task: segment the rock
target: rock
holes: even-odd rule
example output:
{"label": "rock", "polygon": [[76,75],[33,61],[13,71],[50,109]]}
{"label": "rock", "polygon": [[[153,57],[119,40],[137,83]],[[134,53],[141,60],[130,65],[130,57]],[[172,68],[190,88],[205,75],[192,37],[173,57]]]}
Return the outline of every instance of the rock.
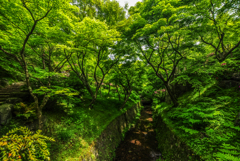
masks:
{"label": "rock", "polygon": [[2,104],[4,105],[0,105],[0,123],[1,125],[5,125],[8,124],[9,120],[10,121],[12,117],[12,112],[14,105],[12,104]]}
{"label": "rock", "polygon": [[240,85],[240,81],[230,80],[222,80],[218,82],[218,86],[222,88],[227,89],[234,87],[239,87]]}
{"label": "rock", "polygon": [[6,103],[9,103],[14,104],[19,103],[23,101],[21,98],[15,97],[10,97],[12,98],[8,98],[6,101]]}
{"label": "rock", "polygon": [[240,79],[240,72],[238,73],[233,73],[232,78],[234,80],[235,80],[239,81]]}
{"label": "rock", "polygon": [[9,85],[9,83],[7,79],[0,79],[0,86],[6,87],[5,86]]}
{"label": "rock", "polygon": [[152,150],[150,153],[150,156],[153,158],[160,157],[161,155],[161,153],[160,152],[156,152]]}

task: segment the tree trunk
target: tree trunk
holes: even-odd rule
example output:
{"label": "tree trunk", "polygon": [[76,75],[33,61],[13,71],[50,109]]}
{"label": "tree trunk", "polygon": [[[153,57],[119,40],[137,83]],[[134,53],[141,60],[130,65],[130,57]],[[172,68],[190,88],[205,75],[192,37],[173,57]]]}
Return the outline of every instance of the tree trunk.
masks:
{"label": "tree trunk", "polygon": [[44,54],[43,52],[42,57],[43,69],[45,69],[45,62],[44,58]]}
{"label": "tree trunk", "polygon": [[110,93],[110,87],[111,87],[109,82],[109,86],[108,97]]}
{"label": "tree trunk", "polygon": [[92,98],[91,103],[87,106],[91,109],[93,109],[93,107],[96,101],[96,98]]}
{"label": "tree trunk", "polygon": [[123,104],[120,108],[120,110],[122,110],[126,104],[131,94],[132,89],[130,89],[130,91],[127,96]]}
{"label": "tree trunk", "polygon": [[237,118],[235,120],[234,126],[237,126],[239,123],[240,117],[240,113],[239,111]]}
{"label": "tree trunk", "polygon": [[[37,111],[38,121],[38,129],[41,130],[42,130],[43,126],[42,114],[42,110],[39,109],[39,107],[37,107]],[[37,104],[37,106],[38,106],[38,105]]]}
{"label": "tree trunk", "polygon": [[118,86],[116,86],[119,99],[120,102],[120,94],[118,88]]}
{"label": "tree trunk", "polygon": [[102,95],[101,88],[99,89],[100,91],[100,96],[102,99]]}
{"label": "tree trunk", "polygon": [[50,98],[45,95],[47,94],[45,94],[42,102],[39,108],[39,105],[37,109],[38,109],[38,116],[39,124],[38,127],[39,125],[38,129],[42,130],[43,129],[43,125],[42,112],[43,107],[44,107],[49,99]]}
{"label": "tree trunk", "polygon": [[166,103],[172,103],[170,102],[172,101],[174,105],[173,107],[177,107],[179,104],[176,97],[175,96],[172,89],[171,90],[171,85],[170,87],[169,83],[164,83],[167,90],[166,93],[167,91],[166,97],[168,97],[168,95],[171,99],[171,101],[169,102]]}
{"label": "tree trunk", "polygon": [[98,86],[96,89],[95,93],[92,95],[92,100],[90,104],[87,106],[91,109],[93,109],[93,107],[96,101],[97,97],[98,91],[100,87]]}
{"label": "tree trunk", "polygon": [[124,93],[124,99],[125,101],[127,96],[127,92],[123,87],[123,93],[124,91],[123,95]]}
{"label": "tree trunk", "polygon": [[98,88],[97,88],[95,93],[92,95],[92,99],[90,104],[87,106],[91,109],[93,109],[93,107],[96,101],[98,92]]}
{"label": "tree trunk", "polygon": [[[24,66],[22,66],[25,71],[25,74],[27,87],[31,96],[34,98],[35,107],[38,113],[39,126],[38,129],[41,130],[42,130],[43,125],[42,122],[42,109],[45,105],[49,98],[47,96],[47,99],[45,94],[44,99],[42,102],[40,108],[38,105],[38,98],[33,94],[31,85],[30,84],[30,76],[28,71],[27,64],[25,57],[25,52],[24,54],[25,48],[25,47],[36,26],[38,21],[34,20],[34,23],[30,31],[26,36],[25,40],[24,40],[22,48],[20,52],[20,56],[22,57],[23,65]],[[45,16],[40,19],[44,19],[42,18],[46,17],[50,10],[49,10]],[[22,65],[20,61],[19,60],[20,65]],[[48,81],[49,85],[47,86],[50,86],[50,84]],[[1,45],[0,48],[1,50]],[[50,77],[49,80],[50,82]],[[26,6],[25,8],[27,8]]]}
{"label": "tree trunk", "polygon": [[[43,127],[42,112],[43,107],[45,106],[49,98],[50,97],[45,96],[47,95],[45,94],[42,102],[40,106],[38,104],[38,97],[37,99],[36,95],[33,94],[32,89],[30,82],[30,78],[29,73],[27,67],[26,60],[25,62],[25,57],[22,56],[24,62],[25,70],[25,74],[27,87],[31,96],[34,98],[35,110],[36,108],[38,119],[38,129],[41,130],[42,130]],[[50,84],[49,85],[50,87]]]}
{"label": "tree trunk", "polygon": [[84,84],[87,90],[93,99],[94,95],[93,91],[92,91],[90,86],[88,82],[82,81]]}
{"label": "tree trunk", "polygon": [[176,68],[176,74],[180,73],[179,72],[179,68],[177,66]]}
{"label": "tree trunk", "polygon": [[87,89],[89,92],[92,98],[92,99],[91,103],[86,107],[90,107],[92,109],[93,108],[93,104],[94,104],[96,99],[95,95],[90,88],[90,91],[87,86]]}

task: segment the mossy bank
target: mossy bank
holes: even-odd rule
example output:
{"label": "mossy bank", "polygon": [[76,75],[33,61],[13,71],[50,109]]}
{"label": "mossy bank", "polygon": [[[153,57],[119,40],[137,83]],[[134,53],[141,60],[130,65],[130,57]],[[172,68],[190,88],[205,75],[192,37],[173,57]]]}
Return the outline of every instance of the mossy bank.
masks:
{"label": "mossy bank", "polygon": [[[114,156],[116,148],[123,138],[125,134],[134,122],[136,117],[138,116],[140,112],[141,106],[140,102],[136,103],[130,101],[125,108],[121,111],[117,113],[112,106],[108,106],[109,110],[100,111],[96,107],[94,111],[86,109],[85,115],[79,115],[78,122],[71,123],[69,120],[69,124],[66,118],[58,123],[57,119],[60,116],[55,113],[51,115],[52,121],[49,118],[46,122],[47,129],[48,129],[50,133],[52,128],[52,133],[58,141],[51,143],[50,150],[51,160],[56,161],[64,160],[67,161],[81,160],[84,161],[111,161]],[[81,125],[81,121],[85,121],[84,125],[80,126]],[[49,134],[46,131],[45,135]]]}

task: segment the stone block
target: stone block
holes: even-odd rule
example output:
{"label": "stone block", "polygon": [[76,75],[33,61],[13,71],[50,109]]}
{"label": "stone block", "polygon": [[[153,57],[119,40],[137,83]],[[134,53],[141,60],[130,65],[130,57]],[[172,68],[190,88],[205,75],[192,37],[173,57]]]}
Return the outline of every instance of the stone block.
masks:
{"label": "stone block", "polygon": [[233,87],[237,87],[236,88],[240,86],[240,81],[230,80],[222,80],[218,82],[218,86],[224,89],[228,89]]}
{"label": "stone block", "polygon": [[240,81],[240,72],[238,73],[233,73],[232,78],[233,80]]}
{"label": "stone block", "polygon": [[9,103],[14,104],[19,103],[23,101],[21,98],[15,97],[10,97],[12,98],[8,98],[6,101],[6,103]]}
{"label": "stone block", "polygon": [[0,86],[4,87],[8,85],[9,85],[9,81],[6,79],[0,79]]}
{"label": "stone block", "polygon": [[12,112],[14,105],[12,104],[2,104],[4,105],[0,105],[0,123],[1,125],[5,125],[8,124],[12,117]]}

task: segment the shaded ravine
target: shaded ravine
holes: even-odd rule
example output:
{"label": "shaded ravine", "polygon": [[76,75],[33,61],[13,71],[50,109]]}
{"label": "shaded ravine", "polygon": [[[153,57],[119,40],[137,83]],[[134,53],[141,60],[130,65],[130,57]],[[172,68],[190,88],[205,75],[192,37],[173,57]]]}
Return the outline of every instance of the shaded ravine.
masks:
{"label": "shaded ravine", "polygon": [[141,115],[135,127],[130,129],[126,134],[125,138],[119,145],[115,151],[116,157],[112,160],[117,161],[155,161],[159,158],[162,157],[158,149],[157,151],[157,146],[158,146],[155,133],[153,128],[153,124],[152,113],[151,104],[147,104],[149,105],[145,105],[141,112]]}

